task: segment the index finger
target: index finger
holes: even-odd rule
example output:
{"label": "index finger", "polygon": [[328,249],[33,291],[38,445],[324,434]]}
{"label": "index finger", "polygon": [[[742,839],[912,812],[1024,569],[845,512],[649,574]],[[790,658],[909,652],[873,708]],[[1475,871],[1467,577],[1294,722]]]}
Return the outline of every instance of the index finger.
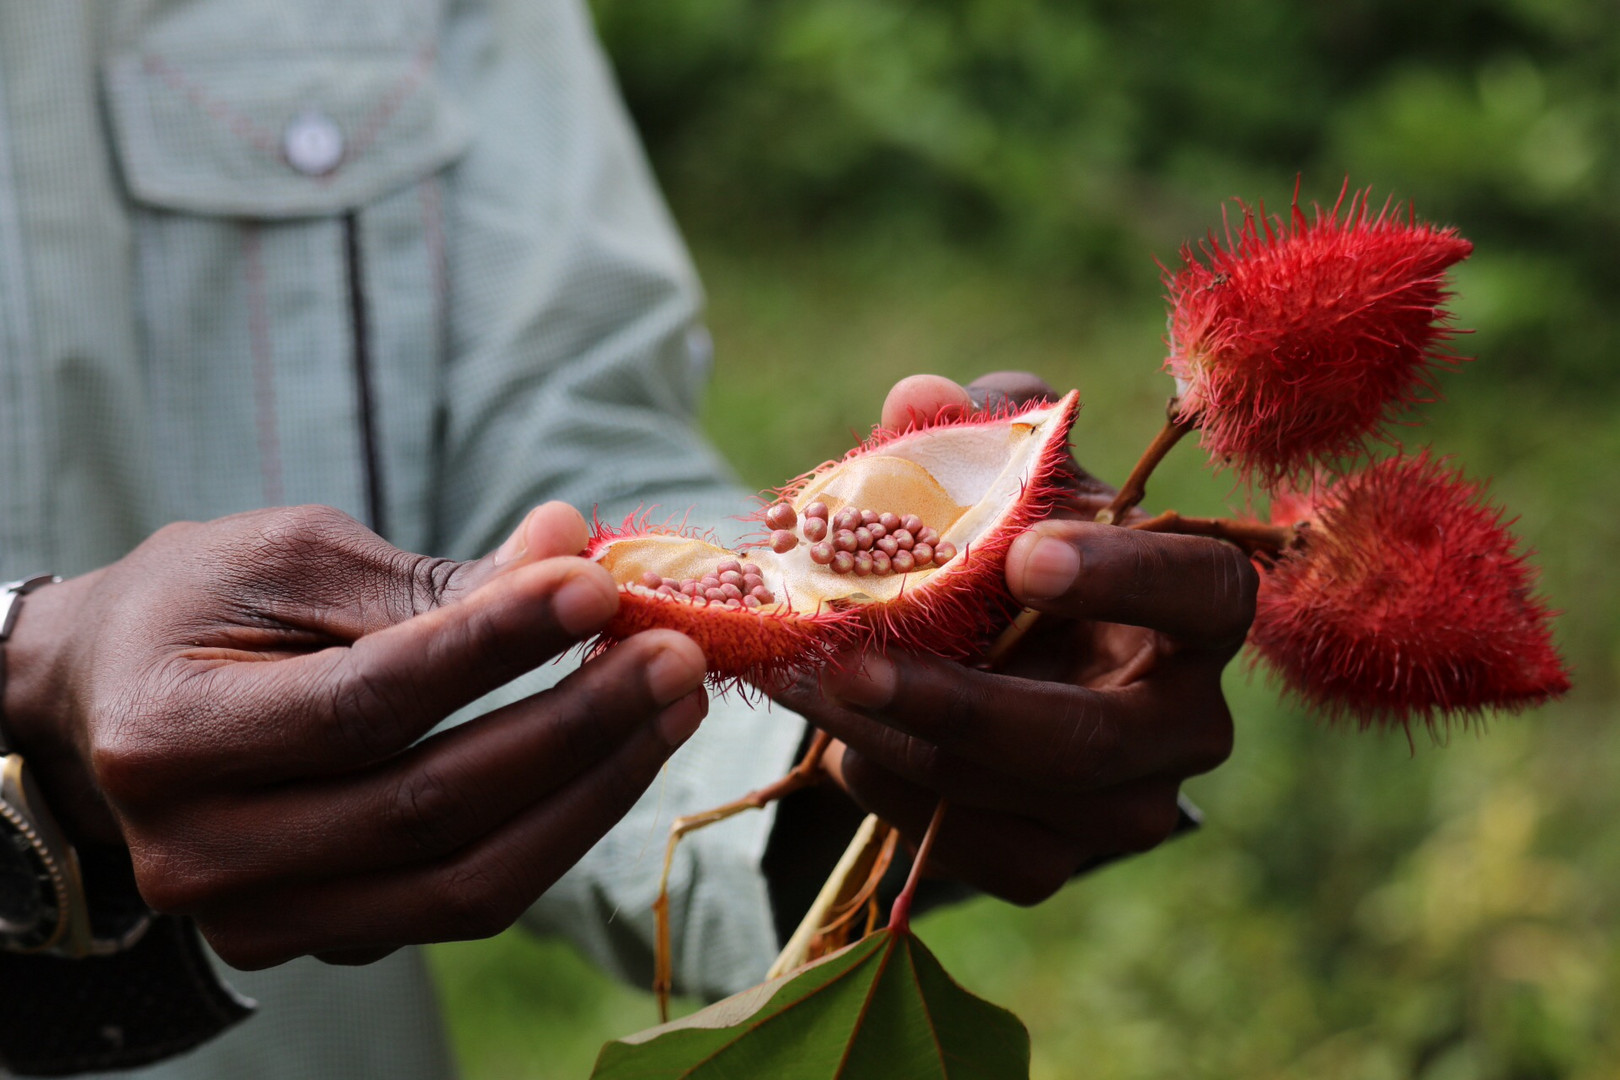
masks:
{"label": "index finger", "polygon": [[1247,557],[1233,545],[1209,538],[1144,532],[1117,526],[1070,520],[1049,520],[1038,524],[1013,541],[1006,559],[1006,581],[1014,596],[1033,609],[1084,620],[1131,624],[1157,630],[1210,650],[1236,649],[1244,639],[1253,617],[1258,576]]}
{"label": "index finger", "polygon": [[[827,704],[806,714],[821,728],[900,775],[947,797],[986,806],[1006,798],[1032,807],[1045,802],[1043,793],[1101,789],[1156,775],[1190,776],[1211,769],[1230,753],[1231,719],[1217,688],[1222,661],[1211,655],[1196,655],[1168,664],[1152,678],[1119,689],[1097,690],[968,669],[940,659],[897,653],[863,655],[860,668],[824,668],[819,685]],[[800,701],[784,696],[784,703],[798,709]]]}
{"label": "index finger", "polygon": [[350,646],[272,662],[227,664],[198,673],[196,687],[210,712],[204,733],[174,731],[169,751],[216,779],[275,780],[351,769],[399,752],[456,710],[545,662],[604,625],[617,608],[617,591],[608,575],[594,564],[572,557],[543,560],[497,576],[471,595],[358,639]]}

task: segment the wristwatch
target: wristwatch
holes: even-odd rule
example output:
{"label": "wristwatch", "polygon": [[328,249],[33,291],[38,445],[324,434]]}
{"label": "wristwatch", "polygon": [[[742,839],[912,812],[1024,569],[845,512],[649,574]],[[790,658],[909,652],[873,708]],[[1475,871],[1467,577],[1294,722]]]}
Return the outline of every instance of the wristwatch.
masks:
{"label": "wristwatch", "polygon": [[[86,845],[75,851],[51,816],[21,756],[10,751],[0,730],[0,988],[0,1075],[43,1076],[134,1068],[180,1054],[213,1037],[250,1015],[255,1005],[224,984],[209,959],[194,923],[180,916],[153,914],[139,894],[128,852],[118,845]],[[0,704],[4,693],[4,650],[24,595],[59,578],[44,574],[0,586]]]}
{"label": "wristwatch", "polygon": [[[76,958],[117,953],[133,945],[147,929],[151,916],[142,904],[116,903],[92,917],[79,856],[52,816],[21,755],[9,751],[0,730],[0,950],[19,953],[45,953]],[[0,585],[0,645],[9,638],[23,597],[39,587],[61,580],[51,575],[40,575]],[[0,695],[5,685],[0,667]]]}

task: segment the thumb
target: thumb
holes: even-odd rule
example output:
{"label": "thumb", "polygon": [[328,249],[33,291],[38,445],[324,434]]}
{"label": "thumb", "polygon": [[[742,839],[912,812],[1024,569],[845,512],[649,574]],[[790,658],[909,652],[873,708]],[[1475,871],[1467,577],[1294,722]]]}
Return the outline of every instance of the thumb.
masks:
{"label": "thumb", "polygon": [[578,509],[559,501],[552,501],[533,508],[498,548],[479,559],[456,566],[439,594],[440,603],[451,603],[463,598],[497,576],[545,559],[582,554],[589,540],[589,529]]}
{"label": "thumb", "polygon": [[967,390],[955,382],[942,376],[926,374],[904,377],[888,392],[882,408],[881,425],[892,430],[900,430],[914,425],[920,427],[930,426],[946,410],[955,410],[958,415],[971,410],[973,404]]}

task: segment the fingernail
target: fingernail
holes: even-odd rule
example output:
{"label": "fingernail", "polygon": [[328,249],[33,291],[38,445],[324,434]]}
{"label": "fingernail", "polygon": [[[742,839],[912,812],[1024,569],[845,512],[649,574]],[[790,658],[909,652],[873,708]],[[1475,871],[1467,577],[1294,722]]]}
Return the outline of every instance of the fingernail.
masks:
{"label": "fingernail", "polygon": [[1022,571],[1021,587],[1016,590],[1023,600],[1047,600],[1064,594],[1072,587],[1081,570],[1081,559],[1078,551],[1069,543],[1050,537],[1041,537],[1025,559]]}
{"label": "fingernail", "polygon": [[881,707],[893,699],[896,688],[896,674],[892,662],[877,652],[862,655],[848,657],[847,663],[841,665],[836,662],[824,670],[822,685],[824,693],[840,702],[863,707]]}
{"label": "fingernail", "polygon": [[646,675],[649,690],[656,702],[661,705],[673,703],[686,696],[701,686],[705,673],[701,662],[694,662],[693,657],[697,652],[696,648],[682,649],[663,648],[648,662]]}
{"label": "fingernail", "polygon": [[699,727],[707,715],[709,706],[708,695],[700,690],[694,690],[660,712],[656,722],[659,733],[669,746],[677,747],[684,743]]}
{"label": "fingernail", "polygon": [[492,561],[494,567],[500,568],[521,558],[527,550],[527,536],[528,516],[526,514],[513,533],[495,552]]}
{"label": "fingernail", "polygon": [[553,596],[553,616],[564,630],[573,635],[583,635],[600,629],[617,609],[617,594],[607,582],[598,579],[595,574],[580,573],[566,581]]}

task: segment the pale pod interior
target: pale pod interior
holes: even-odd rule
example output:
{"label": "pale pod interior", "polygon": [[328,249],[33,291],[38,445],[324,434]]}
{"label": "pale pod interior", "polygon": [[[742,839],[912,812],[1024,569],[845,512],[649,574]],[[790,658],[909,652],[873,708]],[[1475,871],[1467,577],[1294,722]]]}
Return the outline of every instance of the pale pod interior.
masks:
{"label": "pale pod interior", "polygon": [[[702,582],[724,576],[721,568],[734,559],[746,581],[760,580],[769,602],[747,603],[748,590],[725,606],[768,614],[843,609],[853,604],[883,603],[967,564],[977,543],[1004,522],[1025,495],[1057,420],[1065,413],[1066,400],[1019,416],[924,428],[890,440],[812,473],[789,501],[769,508],[773,529],[767,542],[735,552],[704,541],[676,535],[648,534],[617,540],[600,553],[600,563],[631,592],[687,603],[727,603]],[[919,566],[893,556],[897,529],[882,522],[908,519],[921,530],[904,529],[905,551],[939,552]],[[848,559],[823,560],[815,550],[822,543],[844,551],[850,541],[837,542],[841,531],[857,536]],[[848,530],[839,528],[864,512],[866,525]],[[919,533],[925,529],[935,542],[918,549]]]}

